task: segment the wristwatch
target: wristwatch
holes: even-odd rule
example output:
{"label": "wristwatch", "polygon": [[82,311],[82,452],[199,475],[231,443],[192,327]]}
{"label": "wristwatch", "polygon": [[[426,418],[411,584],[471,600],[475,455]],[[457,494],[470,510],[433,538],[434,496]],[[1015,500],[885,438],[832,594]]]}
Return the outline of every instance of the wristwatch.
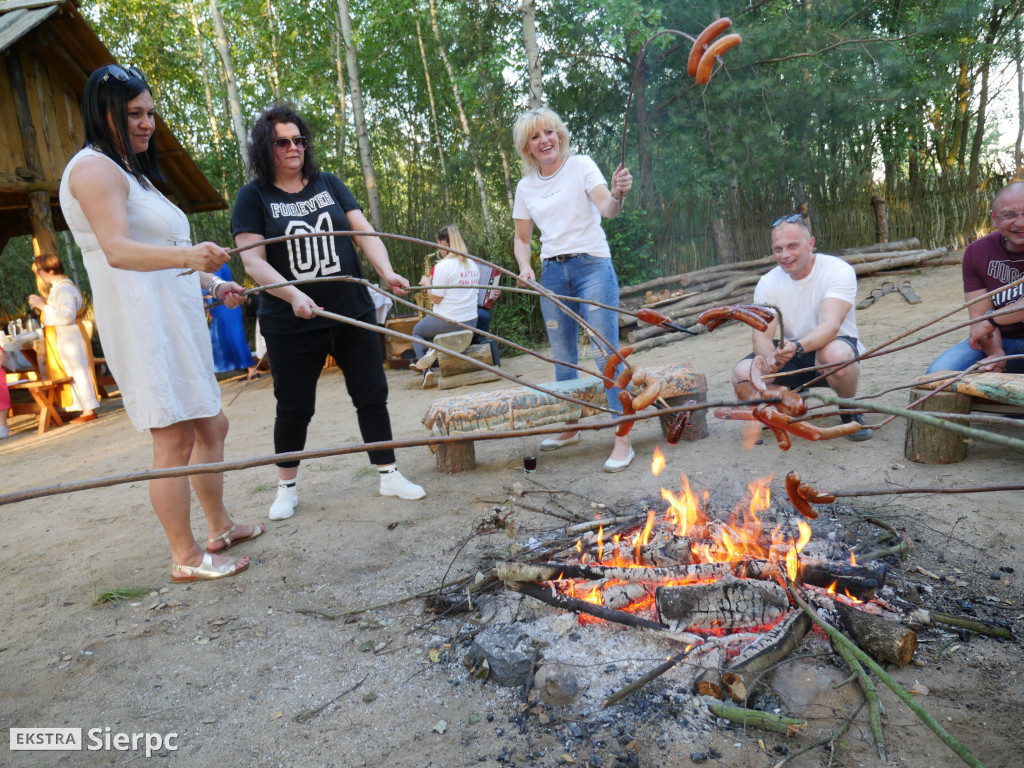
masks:
{"label": "wristwatch", "polygon": [[796,356],[801,356],[805,354],[805,351],[802,345],[798,340],[794,340],[793,342],[796,349]]}
{"label": "wristwatch", "polygon": [[992,315],[997,310],[993,309],[985,313],[985,318],[992,326],[996,328],[1000,328],[1000,325]]}

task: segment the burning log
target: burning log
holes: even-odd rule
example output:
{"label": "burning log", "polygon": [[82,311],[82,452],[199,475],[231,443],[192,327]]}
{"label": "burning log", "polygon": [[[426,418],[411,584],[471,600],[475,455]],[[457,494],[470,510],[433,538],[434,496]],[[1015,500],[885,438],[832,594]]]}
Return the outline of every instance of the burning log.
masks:
{"label": "burning log", "polygon": [[733,629],[772,624],[789,610],[789,600],[785,589],[774,582],[741,579],[728,575],[710,584],[660,587],[655,589],[655,600],[661,622],[670,628],[691,631],[713,629]]}
{"label": "burning log", "polygon": [[746,648],[722,673],[722,689],[737,701],[744,701],[762,673],[775,664],[789,655],[800,643],[812,624],[810,617],[804,611],[794,610],[779,622],[772,629]]}
{"label": "burning log", "polygon": [[705,581],[731,575],[754,579],[769,579],[782,582],[783,576],[777,565],[767,560],[747,560],[728,563],[701,563],[672,567],[660,567],[656,568],[608,566],[597,564],[559,563],[555,562],[535,563],[500,562],[494,566],[494,576],[508,582],[537,582],[563,579],[575,579],[664,582],[669,581]]}
{"label": "burning log", "polygon": [[815,607],[827,621],[844,629],[851,635],[861,649],[877,660],[896,664],[900,667],[906,666],[913,658],[917,643],[917,636],[912,630],[899,623],[866,612],[839,600],[835,600],[819,595],[811,598]]}
{"label": "burning log", "polygon": [[611,609],[579,599],[556,593],[538,584],[515,582],[506,582],[506,586],[510,589],[535,598],[560,609],[577,613],[583,613],[629,626],[647,627],[653,629],[662,629],[662,625],[657,622],[625,612]]}
{"label": "burning log", "polygon": [[799,580],[805,584],[827,588],[834,586],[838,593],[846,593],[855,598],[865,602],[872,599],[876,591],[885,585],[888,566],[882,563],[873,563],[865,565],[855,565],[824,561],[800,560]]}

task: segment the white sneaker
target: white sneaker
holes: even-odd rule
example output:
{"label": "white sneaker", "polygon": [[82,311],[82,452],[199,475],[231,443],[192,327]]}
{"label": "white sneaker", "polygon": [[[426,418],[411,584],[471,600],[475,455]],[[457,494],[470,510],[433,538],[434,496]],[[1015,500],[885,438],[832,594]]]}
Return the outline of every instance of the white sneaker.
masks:
{"label": "white sneaker", "polygon": [[406,479],[397,469],[390,472],[381,473],[379,495],[384,496],[395,496],[407,500],[418,500],[426,496],[424,488]]}
{"label": "white sneaker", "polygon": [[279,481],[277,496],[270,509],[269,514],[269,519],[274,520],[283,520],[292,517],[297,503],[297,489],[295,485],[285,485]]}

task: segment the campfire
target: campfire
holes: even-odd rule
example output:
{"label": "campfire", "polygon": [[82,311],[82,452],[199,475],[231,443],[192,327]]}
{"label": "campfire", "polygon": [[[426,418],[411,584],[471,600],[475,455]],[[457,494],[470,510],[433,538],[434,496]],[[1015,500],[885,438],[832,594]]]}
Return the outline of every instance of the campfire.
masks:
{"label": "campfire", "polygon": [[[568,528],[579,536],[568,546],[563,531],[553,532],[551,544],[535,543],[532,562],[500,562],[494,571],[508,588],[570,612],[579,635],[590,631],[594,623],[621,625],[667,653],[670,659],[655,672],[660,675],[679,664],[674,674],[677,690],[747,704],[763,673],[793,651],[813,626],[810,617],[790,596],[794,588],[822,615],[852,636],[859,647],[875,659],[905,666],[913,657],[917,635],[901,623],[905,612],[878,596],[887,576],[886,564],[860,563],[835,534],[813,536],[811,526],[787,506],[772,503],[768,477],[750,484],[740,503],[726,510],[711,502],[708,492],[696,494],[684,474],[677,489],[661,488],[661,503],[639,516],[607,517]],[[640,687],[635,682],[602,698],[605,707]],[[657,451],[651,470],[658,476],[666,465]],[[652,667],[650,651],[646,651],[647,671]],[[615,632],[615,641],[622,642],[623,632]]]}

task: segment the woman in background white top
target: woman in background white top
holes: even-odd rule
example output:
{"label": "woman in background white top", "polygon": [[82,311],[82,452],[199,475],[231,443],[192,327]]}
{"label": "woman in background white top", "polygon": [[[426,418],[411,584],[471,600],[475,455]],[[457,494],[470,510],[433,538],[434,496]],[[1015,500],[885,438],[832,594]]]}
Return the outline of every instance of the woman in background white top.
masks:
{"label": "woman in background white top", "polygon": [[[97,419],[95,412],[99,405],[84,333],[78,325],[78,316],[84,305],[82,294],[72,281],[65,276],[62,263],[56,254],[44,253],[35,257],[33,269],[40,280],[50,288],[45,302],[39,295],[33,294],[28,297],[28,304],[39,312],[44,328],[53,328],[58,362],[65,375],[73,377],[72,390],[74,398],[73,410],[80,410],[81,414],[70,423],[83,423]],[[53,337],[47,335],[48,349]]]}
{"label": "woman in background white top", "polygon": [[[153,439],[153,468],[222,462],[228,425],[213,368],[212,350],[202,300],[202,288],[231,308],[240,304],[241,286],[215,278],[212,273],[229,259],[225,249],[209,241],[191,246],[189,223],[184,213],[160,193],[151,181],[161,179],[153,135],[157,127],[152,95],[143,73],[136,68],[107,65],[91,73],[81,98],[86,144],[69,162],[61,180],[60,203],[89,274],[98,329],[108,366],[122,393],[125,409],[137,430],[149,429]],[[223,475],[214,473],[150,480],[150,500],[172,548],[172,582],[218,579],[246,569],[249,558],[232,559],[216,553],[263,534],[264,525],[235,525],[223,504]],[[190,522],[190,481],[206,515],[209,535],[205,549],[194,538]]]}
{"label": "woman in background white top", "polygon": [[[588,156],[574,154],[569,147],[570,135],[559,115],[542,106],[524,113],[513,128],[513,140],[527,172],[517,186],[513,212],[515,224],[514,253],[523,282],[537,279],[531,264],[531,242],[534,225],[540,230],[542,274],[541,284],[553,294],[597,301],[610,306],[619,306],[619,290],[608,243],[601,225],[601,217],[612,219],[620,215],[623,199],[633,184],[629,171],[620,165],[612,175],[611,191],[596,163]],[[544,296],[540,303],[554,359],[575,365],[579,356],[579,323]],[[566,305],[614,345],[618,340],[618,314],[589,304],[566,301]],[[629,466],[635,456],[628,436],[616,437],[611,455],[604,465],[604,472],[618,472]],[[572,429],[542,441],[541,450],[552,450],[581,441],[580,431]],[[598,370],[602,370],[610,352],[596,337],[591,339]],[[578,378],[578,370],[565,365],[556,365],[556,381]],[[617,413],[622,413],[618,388],[607,390],[608,406]]]}
{"label": "woman in background white top", "polygon": [[[479,288],[440,288],[426,291],[435,311],[442,318],[426,315],[414,326],[412,336],[428,341],[440,334],[464,330],[450,321],[476,326],[477,319],[477,302]],[[419,284],[426,286],[438,285],[443,286],[461,285],[472,286],[480,284],[480,272],[477,264],[472,260],[441,248],[441,252],[447,254],[435,266],[431,275],[423,277]],[[437,232],[437,242],[458,251],[467,252],[467,248],[456,224],[450,224]],[[425,379],[431,366],[436,359],[436,352],[422,344],[414,343],[414,350],[418,360],[413,366],[424,373]]]}

